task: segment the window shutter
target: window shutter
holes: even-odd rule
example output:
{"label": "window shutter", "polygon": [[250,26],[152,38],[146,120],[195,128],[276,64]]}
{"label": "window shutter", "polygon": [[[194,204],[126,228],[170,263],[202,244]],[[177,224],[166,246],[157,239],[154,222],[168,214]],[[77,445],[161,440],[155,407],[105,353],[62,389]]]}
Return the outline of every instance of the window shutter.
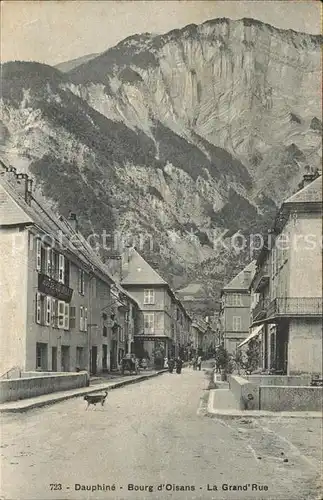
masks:
{"label": "window shutter", "polygon": [[47,296],[46,295],[45,304],[45,322],[46,326],[49,326],[51,323],[52,303],[51,297]]}
{"label": "window shutter", "polygon": [[86,307],[84,310],[84,331],[87,331],[88,321],[88,311]]}
{"label": "window shutter", "polygon": [[37,239],[36,240],[36,270],[40,272],[41,270],[41,240]]}
{"label": "window shutter", "polygon": [[58,301],[58,328],[64,328],[64,324],[65,306],[65,302],[63,301]]}
{"label": "window shutter", "polygon": [[46,271],[45,271],[47,276],[51,276],[52,268],[52,249],[48,247],[47,246],[45,254],[46,256]]}
{"label": "window shutter", "polygon": [[65,305],[64,323],[64,328],[65,330],[69,330],[69,304],[65,303],[64,305]]}
{"label": "window shutter", "polygon": [[58,325],[58,300],[53,298],[52,301],[52,326],[57,327]]}
{"label": "window shutter", "polygon": [[80,306],[80,323],[79,327],[80,331],[83,331],[84,329],[84,310],[83,306]]}
{"label": "window shutter", "polygon": [[60,283],[64,283],[65,273],[65,259],[63,255],[61,254],[59,254],[59,267],[58,280]]}
{"label": "window shutter", "polygon": [[36,293],[36,314],[35,312],[36,322],[37,324],[41,324],[41,295],[40,293]]}
{"label": "window shutter", "polygon": [[76,307],[74,306],[70,306],[69,317],[69,328],[75,328],[76,324]]}

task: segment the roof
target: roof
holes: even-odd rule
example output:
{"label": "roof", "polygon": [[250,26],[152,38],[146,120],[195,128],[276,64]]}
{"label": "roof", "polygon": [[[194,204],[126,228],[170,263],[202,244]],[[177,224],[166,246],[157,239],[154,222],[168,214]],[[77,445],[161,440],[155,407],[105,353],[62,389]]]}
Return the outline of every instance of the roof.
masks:
{"label": "roof", "polygon": [[168,283],[153,269],[137,251],[135,248],[129,248],[129,256],[124,255],[123,266],[123,273],[124,277],[121,281],[121,286],[130,285],[163,285],[168,286]]}
{"label": "roof", "polygon": [[29,217],[19,205],[9,194],[5,189],[3,185],[0,184],[0,225],[13,225],[31,223],[32,221],[31,217]]}
{"label": "roof", "polygon": [[[233,290],[231,291],[240,290],[248,290],[249,288],[250,283],[255,273],[256,267],[256,262],[255,260],[250,263],[230,281],[227,285],[223,287],[222,291],[228,291]],[[246,272],[250,273],[250,280],[246,284],[245,275]]]}
{"label": "roof", "polygon": [[193,295],[197,294],[202,291],[202,285],[198,283],[192,283],[183,288],[178,290],[177,291],[176,293],[180,295]]}
{"label": "roof", "polygon": [[319,176],[313,181],[297,192],[286,200],[284,201],[284,205],[292,203],[313,203],[317,202],[322,203],[322,176]]}

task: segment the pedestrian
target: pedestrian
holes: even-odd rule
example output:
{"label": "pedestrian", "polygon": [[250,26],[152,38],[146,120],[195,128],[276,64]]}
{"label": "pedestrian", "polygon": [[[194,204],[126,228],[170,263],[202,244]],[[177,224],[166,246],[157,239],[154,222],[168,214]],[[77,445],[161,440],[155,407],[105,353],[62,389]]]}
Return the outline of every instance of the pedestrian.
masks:
{"label": "pedestrian", "polygon": [[197,368],[197,357],[194,357],[193,362],[193,370],[196,370]]}
{"label": "pedestrian", "polygon": [[180,357],[178,357],[176,361],[176,372],[177,374],[181,374],[182,367],[183,363]]}
{"label": "pedestrian", "polygon": [[197,366],[199,370],[200,372],[201,370],[202,357],[200,356],[198,356],[197,361]]}
{"label": "pedestrian", "polygon": [[173,373],[173,371],[175,363],[173,358],[171,358],[168,363],[168,369],[169,373]]}
{"label": "pedestrian", "polygon": [[168,359],[166,356],[164,359],[164,369],[168,369]]}

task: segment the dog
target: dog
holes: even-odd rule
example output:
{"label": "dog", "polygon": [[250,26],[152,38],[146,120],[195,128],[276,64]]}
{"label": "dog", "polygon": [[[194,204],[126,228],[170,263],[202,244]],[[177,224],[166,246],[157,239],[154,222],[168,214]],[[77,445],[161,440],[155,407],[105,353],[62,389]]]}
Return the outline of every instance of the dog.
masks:
{"label": "dog", "polygon": [[84,400],[87,401],[87,405],[86,410],[88,409],[90,405],[96,406],[96,404],[101,403],[102,408],[103,407],[108,394],[108,390],[107,392],[106,390],[104,394],[89,394],[85,396],[84,395]]}

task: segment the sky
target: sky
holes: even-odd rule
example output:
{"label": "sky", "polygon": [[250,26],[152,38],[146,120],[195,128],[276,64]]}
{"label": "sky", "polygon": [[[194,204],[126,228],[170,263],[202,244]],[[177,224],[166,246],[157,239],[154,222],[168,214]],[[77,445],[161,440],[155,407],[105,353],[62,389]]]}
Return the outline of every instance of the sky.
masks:
{"label": "sky", "polygon": [[196,0],[192,1],[182,0],[117,1],[109,0],[104,1],[96,0],[85,1],[43,0],[36,1],[22,0],[2,0],[1,5],[1,62],[12,60],[31,60],[53,65],[92,53],[102,52],[128,36],[144,32],[163,33],[192,23],[199,24],[209,19],[224,17],[235,19],[250,17],[266,22],[280,28],[317,34],[321,32],[321,12],[320,2],[315,0],[296,0],[238,1]]}

